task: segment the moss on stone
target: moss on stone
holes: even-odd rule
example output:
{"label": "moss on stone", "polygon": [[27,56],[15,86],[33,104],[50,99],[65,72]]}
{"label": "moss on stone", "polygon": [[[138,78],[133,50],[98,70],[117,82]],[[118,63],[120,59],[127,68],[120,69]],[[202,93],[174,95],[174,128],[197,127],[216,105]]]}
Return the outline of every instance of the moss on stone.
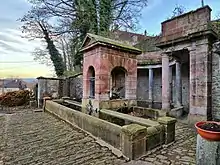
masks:
{"label": "moss on stone", "polygon": [[[149,59],[139,59],[138,62],[139,65],[152,65],[161,64],[162,62],[162,56],[161,58]],[[174,60],[175,59],[171,56],[169,56],[169,60],[170,62]]]}
{"label": "moss on stone", "polygon": [[87,37],[91,38],[92,42],[95,43],[99,42],[111,45],[118,47],[123,48],[130,50],[136,51],[141,53],[141,50],[132,46],[128,44],[126,44],[122,42],[107,38],[97,35],[96,35],[89,33],[88,32]]}
{"label": "moss on stone", "polygon": [[158,130],[154,127],[148,127],[147,130],[147,136],[151,136],[157,134],[158,132]]}
{"label": "moss on stone", "polygon": [[147,132],[147,128],[144,126],[142,126],[138,124],[129,124],[131,125],[126,125],[122,127],[122,131],[125,133],[129,134],[130,135],[134,135],[138,134],[142,132]]}
{"label": "moss on stone", "polygon": [[135,47],[140,49],[144,52],[148,52],[157,51],[161,49],[157,47],[156,48],[156,43],[160,41],[160,36],[152,36],[154,37],[147,38],[147,39],[140,42],[133,46],[135,46]]}
{"label": "moss on stone", "polygon": [[177,120],[175,118],[169,117],[165,116],[167,117],[162,117],[158,118],[158,122],[164,124],[168,124],[175,123]]}
{"label": "moss on stone", "polygon": [[144,65],[156,64],[160,64],[161,62],[161,60],[159,59],[151,59],[147,60],[142,60],[138,62],[139,64]]}

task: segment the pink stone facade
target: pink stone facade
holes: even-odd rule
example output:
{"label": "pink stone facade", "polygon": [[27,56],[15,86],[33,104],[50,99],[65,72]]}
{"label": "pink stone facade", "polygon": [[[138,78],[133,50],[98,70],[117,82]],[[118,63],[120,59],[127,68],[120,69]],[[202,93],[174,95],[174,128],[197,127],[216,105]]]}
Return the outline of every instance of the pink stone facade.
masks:
{"label": "pink stone facade", "polygon": [[[211,118],[211,67],[212,67],[211,48],[210,46],[211,42],[210,38],[214,38],[212,31],[208,28],[211,20],[211,9],[207,6],[196,10],[182,15],[170,20],[166,21],[162,23],[162,36],[161,41],[158,46],[161,47],[163,52],[169,54],[175,54],[175,52],[188,51],[190,68],[189,66],[189,78],[190,90],[189,99],[190,107],[189,116],[197,116],[204,117],[205,120]],[[167,72],[167,65],[164,60],[162,71]],[[167,91],[167,86],[168,80],[163,82],[163,89]],[[166,103],[168,99],[166,95],[162,95],[162,102]],[[169,44],[172,42],[172,45]]]}
{"label": "pink stone facade", "polygon": [[208,23],[211,19],[211,10],[207,5],[206,7],[197,9],[197,10],[189,12],[174,18],[175,19],[168,20],[162,23],[162,37],[161,41],[164,42],[188,36],[188,35],[199,31],[203,31],[208,29],[208,26],[207,21]]}
{"label": "pink stone facade", "polygon": [[[162,34],[160,40],[156,45],[161,50],[157,51],[144,53],[140,55],[136,52],[129,51],[110,44],[96,44],[85,50],[84,50],[83,73],[83,100],[88,100],[90,95],[90,79],[89,67],[93,67],[95,71],[95,97],[92,99],[97,108],[100,108],[100,102],[110,100],[109,93],[112,87],[112,77],[111,73],[114,68],[119,67],[123,68],[126,72],[125,77],[125,99],[130,100],[137,100],[137,72],[138,68],[142,69],[146,72],[146,76],[151,74],[148,84],[153,84],[145,87],[140,87],[145,93],[149,93],[149,97],[150,102],[154,96],[153,90],[157,91],[161,90],[161,95],[162,109],[169,111],[172,109],[171,103],[173,94],[171,90],[172,86],[178,86],[178,93],[174,96],[181,96],[174,102],[178,102],[178,106],[182,106],[182,90],[181,63],[188,67],[187,70],[187,74],[185,83],[189,91],[186,92],[189,112],[189,117],[202,117],[198,119],[211,119],[212,107],[211,99],[212,101],[212,60],[211,45],[215,37],[209,27],[211,16],[211,7],[205,6],[194,11],[186,13],[182,15],[166,21],[162,23]],[[160,83],[154,83],[154,72],[156,72],[155,77],[156,79],[160,73]],[[170,77],[174,76],[176,77],[175,83],[180,82],[177,84],[172,84]],[[175,68],[175,75],[172,75],[172,68]],[[160,67],[160,72],[158,71]]]}
{"label": "pink stone facade", "polygon": [[88,71],[90,66],[93,66],[95,71],[95,100],[109,100],[109,94],[111,87],[111,71],[116,67],[121,67],[125,69],[126,70],[125,81],[125,99],[129,99],[134,100],[136,99],[137,77],[137,63],[136,54],[130,53],[130,52],[118,49],[114,49],[100,45],[97,45],[84,52],[83,71],[83,99],[88,99],[89,97],[89,78]]}

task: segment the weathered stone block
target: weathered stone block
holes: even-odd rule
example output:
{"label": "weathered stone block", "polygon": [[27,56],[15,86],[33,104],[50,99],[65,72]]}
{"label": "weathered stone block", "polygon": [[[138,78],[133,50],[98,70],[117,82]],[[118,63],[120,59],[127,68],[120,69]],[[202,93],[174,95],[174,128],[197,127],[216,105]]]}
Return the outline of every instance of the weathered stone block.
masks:
{"label": "weathered stone block", "polygon": [[148,151],[162,144],[163,142],[163,137],[160,131],[158,131],[158,129],[154,127],[148,127],[147,129],[146,144],[146,150]]}
{"label": "weathered stone block", "polygon": [[170,124],[176,123],[177,120],[175,118],[169,117],[160,117],[159,119],[158,117],[158,122],[162,124],[167,124],[165,125]]}
{"label": "weathered stone block", "polygon": [[176,131],[167,133],[165,131],[165,144],[168,144],[175,141],[175,132]]}
{"label": "weathered stone block", "polygon": [[159,119],[158,117],[158,122],[163,125],[164,125],[165,137],[165,144],[171,143],[171,142],[175,140],[175,124],[177,120],[175,118],[167,117],[160,117]]}
{"label": "weathered stone block", "polygon": [[131,159],[136,159],[142,156],[146,153],[146,140],[147,128],[143,126],[136,124],[132,124],[124,126],[122,128],[121,140],[122,144],[122,152]]}

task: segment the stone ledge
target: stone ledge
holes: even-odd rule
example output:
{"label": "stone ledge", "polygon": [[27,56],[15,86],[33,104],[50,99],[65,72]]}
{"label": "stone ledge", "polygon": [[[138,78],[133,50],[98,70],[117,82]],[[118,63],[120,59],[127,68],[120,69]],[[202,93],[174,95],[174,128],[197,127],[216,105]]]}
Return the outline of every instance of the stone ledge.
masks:
{"label": "stone ledge", "polygon": [[178,121],[174,118],[170,117],[165,116],[167,117],[159,117],[157,121],[162,124],[170,124],[175,123]]}
{"label": "stone ledge", "polygon": [[144,134],[144,136],[145,136],[147,132],[147,128],[143,126],[136,124],[132,124],[128,125],[122,126],[122,132],[130,136],[130,140],[133,140],[137,138],[137,137],[141,137],[138,135]]}
{"label": "stone ledge", "polygon": [[146,119],[138,117],[133,116],[126,114],[121,113],[109,110],[103,109],[102,110],[101,108],[100,113],[102,113],[106,115],[115,117],[121,119],[134,123],[142,125],[146,127],[155,126],[159,126],[160,124],[158,122],[150,120],[151,119]]}

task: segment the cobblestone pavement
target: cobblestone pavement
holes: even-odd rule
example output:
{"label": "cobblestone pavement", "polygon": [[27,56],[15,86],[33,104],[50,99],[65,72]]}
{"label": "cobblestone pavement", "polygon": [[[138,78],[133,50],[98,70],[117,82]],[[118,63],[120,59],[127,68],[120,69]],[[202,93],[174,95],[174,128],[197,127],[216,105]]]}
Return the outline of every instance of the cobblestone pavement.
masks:
{"label": "cobblestone pavement", "polygon": [[[4,163],[6,165],[71,165],[90,165],[113,164],[119,165],[126,161],[121,158],[118,158],[106,147],[101,146],[90,136],[80,130],[69,125],[51,115],[47,114],[47,113],[27,111],[28,112],[1,116],[0,119],[0,158]],[[3,163],[0,160],[0,165]]]}
{"label": "cobblestone pavement", "polygon": [[[49,114],[40,112],[35,113],[31,110],[27,110],[22,112],[0,116],[0,165],[4,162],[7,165],[41,165],[39,164],[48,165],[78,165],[76,164],[84,165],[88,164],[89,165],[95,164],[96,165],[102,164],[121,165],[125,163],[125,159],[116,157],[107,147],[101,146],[90,136],[80,130],[69,125]],[[133,161],[124,164],[131,165],[173,165],[195,164],[196,134],[194,130],[183,124],[178,123],[176,127],[176,142],[172,145],[154,152],[153,153],[142,158],[138,161]]]}
{"label": "cobblestone pavement", "polygon": [[191,128],[187,125],[179,123],[177,123],[176,126],[176,139],[175,143],[170,146],[166,148],[161,149],[153,153],[142,158],[140,159],[146,162],[150,165],[192,165],[196,164],[195,160],[196,150],[196,134],[195,130]]}

